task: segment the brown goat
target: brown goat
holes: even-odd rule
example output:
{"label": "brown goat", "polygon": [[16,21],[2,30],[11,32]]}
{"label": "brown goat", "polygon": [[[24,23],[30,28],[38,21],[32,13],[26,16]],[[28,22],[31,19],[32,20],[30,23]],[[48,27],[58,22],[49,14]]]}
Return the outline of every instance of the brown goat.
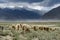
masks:
{"label": "brown goat", "polygon": [[38,31],[37,30],[36,26],[33,27],[34,31]]}
{"label": "brown goat", "polygon": [[44,27],[45,32],[46,31],[49,31],[49,28],[48,27]]}
{"label": "brown goat", "polygon": [[44,30],[44,28],[43,27],[39,27],[40,30]]}
{"label": "brown goat", "polygon": [[22,24],[16,24],[15,28],[16,26],[16,30],[20,30],[22,28]]}
{"label": "brown goat", "polygon": [[30,32],[29,28],[28,28],[25,26],[23,26],[22,29],[23,30],[26,32]]}
{"label": "brown goat", "polygon": [[56,28],[44,27],[39,27],[40,30],[51,31],[55,31],[56,29]]}
{"label": "brown goat", "polygon": [[55,28],[50,28],[51,31],[55,31],[57,29]]}

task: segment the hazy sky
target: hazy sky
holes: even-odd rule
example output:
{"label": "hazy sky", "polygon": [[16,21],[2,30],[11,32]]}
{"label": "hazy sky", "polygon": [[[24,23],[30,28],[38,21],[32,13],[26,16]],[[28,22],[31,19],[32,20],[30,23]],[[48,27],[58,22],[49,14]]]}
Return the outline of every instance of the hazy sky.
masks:
{"label": "hazy sky", "polygon": [[48,12],[50,10],[59,6],[60,6],[60,0],[0,0],[0,8],[9,8],[13,9],[18,7],[19,8],[24,8],[28,10],[36,10],[44,12]]}

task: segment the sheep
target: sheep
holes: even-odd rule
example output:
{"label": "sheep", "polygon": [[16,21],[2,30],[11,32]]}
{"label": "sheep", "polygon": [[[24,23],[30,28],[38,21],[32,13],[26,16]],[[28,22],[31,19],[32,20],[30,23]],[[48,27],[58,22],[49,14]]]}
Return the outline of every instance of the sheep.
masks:
{"label": "sheep", "polygon": [[31,29],[31,26],[27,24],[22,24],[22,27],[25,26],[30,29]]}
{"label": "sheep", "polygon": [[56,28],[44,27],[39,27],[40,30],[51,31],[55,31],[56,29]]}
{"label": "sheep", "polygon": [[16,29],[15,24],[11,24],[13,25],[9,26],[10,29],[14,29],[15,30]]}
{"label": "sheep", "polygon": [[30,29],[32,27],[30,25],[26,24],[11,24],[13,25],[9,27],[12,29],[17,30],[23,29],[22,30]]}
{"label": "sheep", "polygon": [[22,29],[22,24],[16,24],[15,28],[16,26],[16,30],[18,30]]}
{"label": "sheep", "polygon": [[21,24],[16,24],[15,28],[16,26],[16,30],[19,30],[21,28],[20,25]]}
{"label": "sheep", "polygon": [[19,30],[19,25],[15,24],[11,24],[13,25],[9,27],[10,29]]}
{"label": "sheep", "polygon": [[42,26],[31,25],[25,24],[12,24],[11,28],[15,30],[20,30],[20,29],[25,31],[29,31],[30,33],[30,29],[34,29],[32,30],[37,31],[39,28],[39,30],[50,31],[55,31],[57,29],[55,28],[49,27],[44,25]]}
{"label": "sheep", "polygon": [[41,30],[45,29],[43,27],[39,27],[40,31]]}
{"label": "sheep", "polygon": [[53,31],[54,31],[58,28],[53,27],[53,29],[51,26],[50,30]]}
{"label": "sheep", "polygon": [[30,29],[25,26],[24,27],[23,25],[22,30],[26,32],[30,32]]}
{"label": "sheep", "polygon": [[45,32],[46,31],[49,31],[49,27],[44,27]]}
{"label": "sheep", "polygon": [[31,28],[35,30],[33,31],[37,31],[38,30],[37,26],[34,26]]}
{"label": "sheep", "polygon": [[22,24],[22,30],[30,32],[31,26],[27,24]]}

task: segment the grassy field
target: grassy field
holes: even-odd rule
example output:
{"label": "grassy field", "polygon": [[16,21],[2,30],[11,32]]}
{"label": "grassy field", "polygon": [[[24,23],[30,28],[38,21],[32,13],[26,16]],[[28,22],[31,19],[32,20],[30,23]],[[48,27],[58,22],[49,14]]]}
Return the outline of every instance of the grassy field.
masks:
{"label": "grassy field", "polygon": [[[0,40],[60,40],[60,22],[0,22]],[[13,24],[22,24],[35,25],[56,25],[54,27],[59,27],[59,29],[57,29],[54,31],[49,31],[39,30],[35,31],[32,29],[30,29],[30,32],[26,32],[22,30],[17,30],[11,29],[8,27],[12,25]],[[4,27],[3,31],[2,29],[1,26],[2,27]],[[53,26],[51,27],[53,28]]]}

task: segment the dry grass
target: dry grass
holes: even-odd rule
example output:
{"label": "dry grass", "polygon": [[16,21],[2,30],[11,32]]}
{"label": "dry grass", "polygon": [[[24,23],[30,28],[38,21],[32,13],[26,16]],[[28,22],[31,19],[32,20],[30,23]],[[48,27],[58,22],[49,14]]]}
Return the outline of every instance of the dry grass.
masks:
{"label": "dry grass", "polygon": [[[37,25],[32,24],[34,25],[29,24],[31,25],[27,24],[23,24],[25,25],[21,24],[22,25],[19,24],[21,26],[18,26],[17,22],[16,24],[12,25],[14,24],[8,24],[10,25],[6,24],[1,25],[0,23],[0,40],[60,40],[60,28],[57,23],[56,25],[50,27],[50,25],[49,27],[47,23],[47,25],[45,24],[42,25],[41,23],[39,26]],[[53,25],[53,24],[52,23],[52,25]],[[15,27],[12,27],[13,26]],[[40,30],[39,28],[40,27]],[[2,28],[3,28],[3,29],[2,30]],[[41,31],[41,29],[42,29],[42,30]]]}

